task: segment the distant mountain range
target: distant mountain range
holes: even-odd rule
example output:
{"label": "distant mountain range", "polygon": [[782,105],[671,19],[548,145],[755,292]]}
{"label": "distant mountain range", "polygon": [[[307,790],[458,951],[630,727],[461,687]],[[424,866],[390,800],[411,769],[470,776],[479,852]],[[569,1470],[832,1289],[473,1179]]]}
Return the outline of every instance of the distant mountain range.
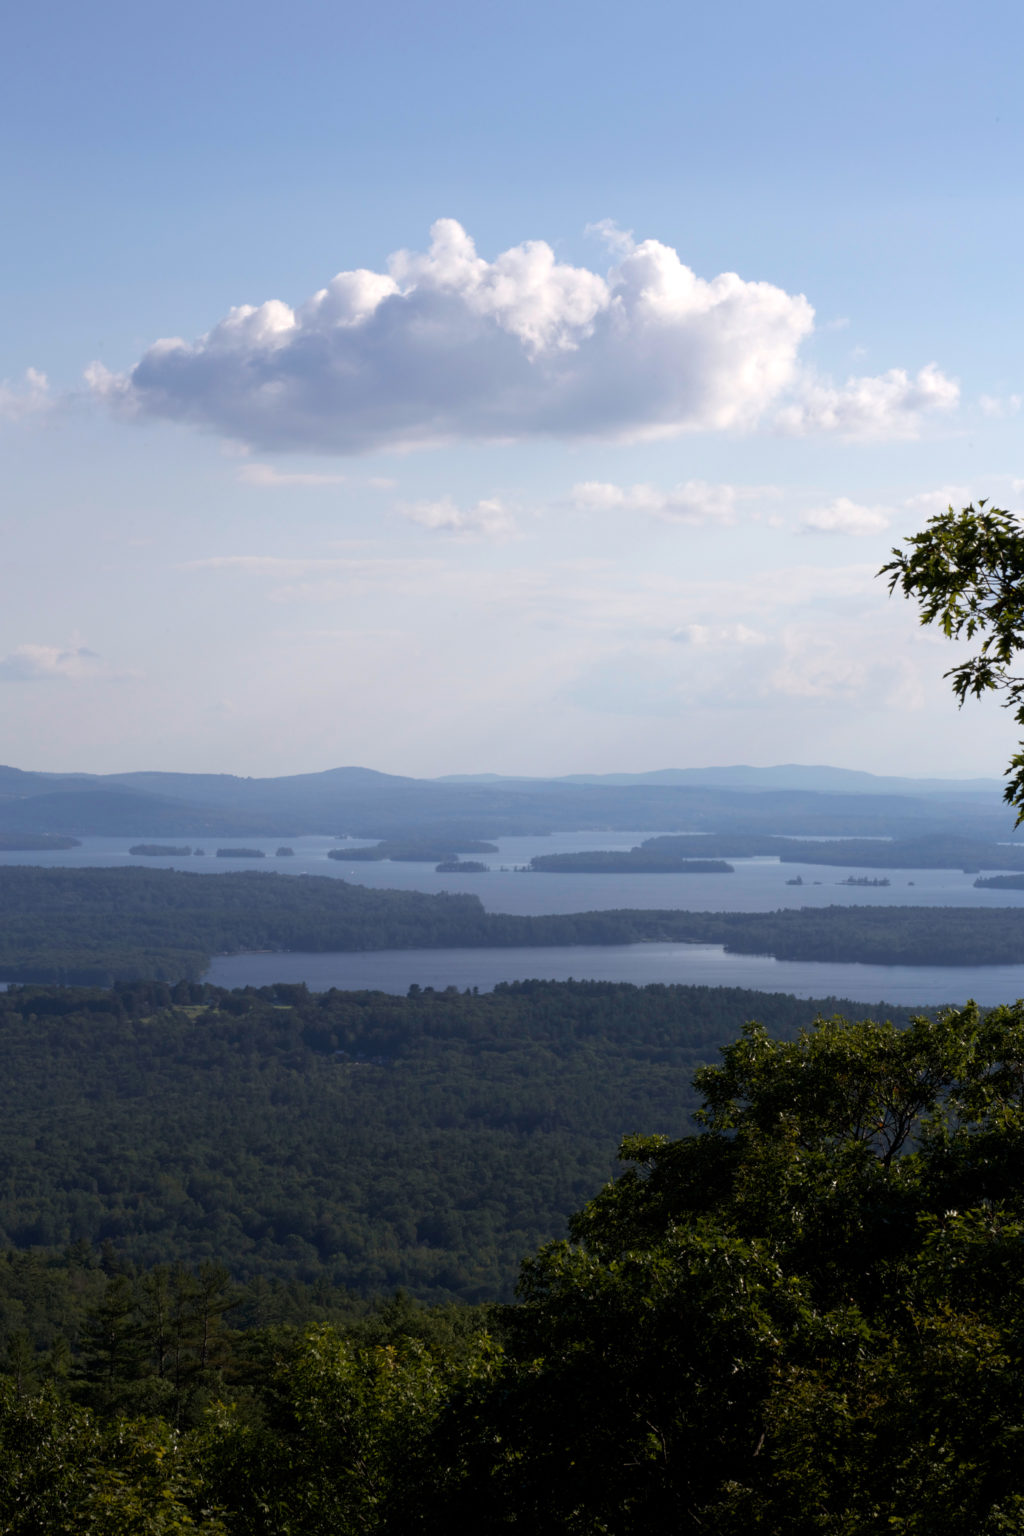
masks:
{"label": "distant mountain range", "polygon": [[352,767],[274,778],[155,772],[104,775],[41,773],[0,766],[0,831],[123,836],[298,836],[311,833],[385,838],[423,834],[483,838],[577,830],[715,831],[738,830],[813,835],[922,835],[954,827],[978,836],[1010,837],[1014,817],[1002,803],[1000,781],[893,778],[822,766],[785,765],[771,768],[733,767],[657,771],[643,774],[571,775],[551,780],[474,774],[426,780]]}
{"label": "distant mountain range", "polygon": [[819,793],[833,793],[959,796],[965,794],[1001,795],[1002,783],[999,779],[981,778],[963,780],[878,776],[868,772],[831,767],[787,764],[770,767],[753,767],[742,765],[693,769],[666,769],[634,774],[572,774],[548,780],[491,774],[445,776],[434,782],[474,784],[534,784],[549,782],[614,786],[655,786],[736,788],[754,790],[796,789]]}

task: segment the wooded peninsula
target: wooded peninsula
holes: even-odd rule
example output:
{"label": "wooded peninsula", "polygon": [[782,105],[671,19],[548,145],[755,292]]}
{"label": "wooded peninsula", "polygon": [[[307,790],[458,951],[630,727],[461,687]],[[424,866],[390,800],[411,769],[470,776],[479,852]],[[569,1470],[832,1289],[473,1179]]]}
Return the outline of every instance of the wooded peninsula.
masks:
{"label": "wooded peninsula", "polygon": [[536,916],[488,913],[475,895],[372,889],[328,877],[248,872],[209,876],[165,869],[55,869],[13,866],[0,868],[0,980],[108,985],[113,981],[144,978],[172,981],[200,978],[214,954],[253,951],[359,951],[419,948],[509,948],[673,942],[719,943],[733,953],[772,955],[782,959],[955,966],[1024,963],[1024,925],[1019,908],[883,907],[836,906],[746,913],[630,909]]}
{"label": "wooded peninsula", "polygon": [[630,850],[581,851],[535,856],[530,867],[541,872],[601,873],[634,872],[657,873],[700,872],[699,860],[706,872],[722,872],[729,866],[707,860],[771,857],[785,863],[856,867],[914,869],[1003,869],[1024,871],[1024,842],[997,841],[942,832],[914,838],[861,837],[810,839],[738,831],[652,837]]}

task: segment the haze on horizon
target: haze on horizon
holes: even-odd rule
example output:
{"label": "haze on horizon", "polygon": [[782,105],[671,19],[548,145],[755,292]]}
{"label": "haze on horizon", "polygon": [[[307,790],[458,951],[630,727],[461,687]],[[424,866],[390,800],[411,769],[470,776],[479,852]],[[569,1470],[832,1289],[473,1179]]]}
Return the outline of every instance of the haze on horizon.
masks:
{"label": "haze on horizon", "polygon": [[275,776],[355,763],[409,776],[639,772],[730,763],[830,763],[886,775],[998,778],[1013,746],[1012,724],[991,700],[958,713],[942,675],[957,657],[874,577],[890,547],[951,501],[1022,507],[1021,368],[1019,7],[872,3],[844,15],[802,1],[678,8],[643,0],[627,16],[602,0],[496,11],[460,0],[429,10],[404,2],[374,14],[317,3],[181,5],[158,15],[112,0],[90,9],[47,0],[10,18],[0,94],[8,223],[0,381],[5,587],[0,619],[0,762],[47,771],[183,770]]}

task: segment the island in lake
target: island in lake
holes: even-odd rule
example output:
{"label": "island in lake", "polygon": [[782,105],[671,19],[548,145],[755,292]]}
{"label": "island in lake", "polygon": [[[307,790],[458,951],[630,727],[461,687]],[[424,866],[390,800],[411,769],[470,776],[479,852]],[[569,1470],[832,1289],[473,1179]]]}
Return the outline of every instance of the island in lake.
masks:
{"label": "island in lake", "polygon": [[877,888],[890,886],[891,882],[887,877],[878,878],[849,876],[838,884],[845,886],[858,887],[870,887]]}
{"label": "island in lake", "polygon": [[598,850],[534,856],[530,862],[530,870],[543,873],[664,873],[709,874],[734,873],[734,867],[723,859],[703,859],[653,851],[645,846],[626,851]]}
{"label": "island in lake", "polygon": [[239,848],[218,848],[215,855],[219,858],[232,858],[261,859],[266,857],[265,852],[260,849],[241,847]]}
{"label": "island in lake", "polygon": [[148,857],[184,857],[191,856],[192,852],[191,846],[176,846],[151,843],[142,843],[131,846],[128,851],[130,855]]}
{"label": "island in lake", "polygon": [[488,872],[488,866],[482,862],[469,860],[450,859],[437,863],[436,872],[441,873],[483,873]]}
{"label": "island in lake", "polygon": [[45,851],[61,851],[80,846],[80,840],[76,837],[52,834],[24,832],[0,832],[0,852]]}
{"label": "island in lake", "polygon": [[499,848],[494,843],[458,837],[454,839],[419,839],[385,840],[373,845],[328,850],[327,858],[340,861],[388,861],[433,863],[453,861],[462,853],[497,853]]}

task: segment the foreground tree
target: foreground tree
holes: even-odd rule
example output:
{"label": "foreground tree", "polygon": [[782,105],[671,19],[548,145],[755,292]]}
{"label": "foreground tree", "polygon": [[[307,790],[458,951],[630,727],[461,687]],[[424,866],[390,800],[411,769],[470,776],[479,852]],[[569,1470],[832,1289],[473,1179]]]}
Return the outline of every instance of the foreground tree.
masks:
{"label": "foreground tree", "polygon": [[524,1267],[520,1306],[509,1310],[506,1362],[497,1377],[455,1396],[429,1437],[414,1506],[399,1507],[390,1530],[442,1532],[464,1517],[478,1532],[597,1533],[829,1536],[964,1536],[1024,1529],[1024,1007],[981,1016],[973,1007],[899,1031],[888,1024],[823,1020],[796,1042],[775,1043],[755,1024],[697,1079],[704,1093],[703,1133],[686,1139],[633,1138],[622,1149],[635,1166],[574,1219],[571,1242],[549,1246]]}
{"label": "foreground tree", "polygon": [[[924,530],[892,550],[893,558],[878,574],[889,576],[889,587],[919,602],[921,624],[938,623],[947,638],[972,640],[983,637],[977,654],[947,671],[959,704],[990,691],[998,692],[1024,732],[1024,676],[1015,675],[1010,668],[1024,645],[1024,530],[1016,517],[981,500],[954,513],[953,507],[929,520]],[[1024,741],[1009,762],[1004,799],[1017,810],[1017,825],[1024,821]]]}

